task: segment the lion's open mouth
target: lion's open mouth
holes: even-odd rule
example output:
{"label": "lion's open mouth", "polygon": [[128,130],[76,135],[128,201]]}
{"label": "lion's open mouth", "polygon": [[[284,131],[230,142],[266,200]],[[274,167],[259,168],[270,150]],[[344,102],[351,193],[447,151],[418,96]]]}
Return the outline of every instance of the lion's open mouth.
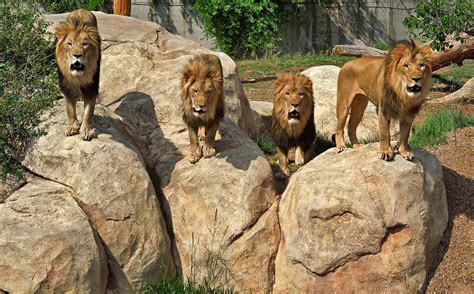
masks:
{"label": "lion's open mouth", "polygon": [[414,85],[410,87],[408,85],[407,90],[410,93],[417,93],[421,91],[421,87],[415,84],[416,85]]}
{"label": "lion's open mouth", "polygon": [[83,64],[78,61],[74,62],[74,63],[70,65],[70,70],[73,71],[84,71],[85,67],[84,64]]}
{"label": "lion's open mouth", "polygon": [[288,120],[290,121],[295,120],[293,121],[298,121],[300,120],[300,116],[299,112],[295,109],[293,110],[292,111],[288,113]]}
{"label": "lion's open mouth", "polygon": [[203,114],[206,112],[206,111],[201,108],[199,109],[198,110],[193,107],[193,113],[198,115]]}

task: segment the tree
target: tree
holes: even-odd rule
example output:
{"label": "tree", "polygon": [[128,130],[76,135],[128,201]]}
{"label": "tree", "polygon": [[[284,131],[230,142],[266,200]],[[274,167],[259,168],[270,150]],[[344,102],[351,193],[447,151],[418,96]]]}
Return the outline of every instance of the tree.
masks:
{"label": "tree", "polygon": [[456,40],[462,40],[461,33],[474,29],[474,1],[470,0],[421,0],[416,6],[414,15],[407,16],[403,22],[404,26],[408,28],[412,36],[418,37],[424,41],[433,40],[431,47],[438,50],[444,49],[448,44],[447,37],[452,34]]}

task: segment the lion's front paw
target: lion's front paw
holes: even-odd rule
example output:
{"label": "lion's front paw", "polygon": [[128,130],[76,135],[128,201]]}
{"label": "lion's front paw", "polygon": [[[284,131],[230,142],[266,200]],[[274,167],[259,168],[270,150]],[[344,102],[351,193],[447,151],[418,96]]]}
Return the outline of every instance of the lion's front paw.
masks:
{"label": "lion's front paw", "polygon": [[411,151],[403,150],[405,151],[400,150],[399,152],[402,157],[409,161],[412,161],[414,157],[414,155]]}
{"label": "lion's front paw", "polygon": [[79,134],[79,128],[77,127],[68,127],[65,132],[65,135],[68,136],[72,136],[78,134]]}
{"label": "lion's front paw", "polygon": [[83,140],[86,141],[90,141],[94,136],[95,138],[95,130],[92,128],[87,127],[82,130],[81,131],[81,135]]}
{"label": "lion's front paw", "polygon": [[385,160],[385,161],[389,161],[393,160],[394,156],[394,154],[392,149],[389,145],[389,147],[381,148],[379,158]]}
{"label": "lion's front paw", "polygon": [[199,160],[202,156],[202,153],[201,148],[197,147],[195,151],[191,153],[191,156],[189,160],[190,163],[194,164],[199,161]]}
{"label": "lion's front paw", "polygon": [[204,145],[203,148],[203,154],[205,158],[209,158],[214,156],[216,153],[215,149],[211,146],[207,145]]}
{"label": "lion's front paw", "polygon": [[343,145],[336,148],[336,154],[340,153],[346,149],[347,148]]}

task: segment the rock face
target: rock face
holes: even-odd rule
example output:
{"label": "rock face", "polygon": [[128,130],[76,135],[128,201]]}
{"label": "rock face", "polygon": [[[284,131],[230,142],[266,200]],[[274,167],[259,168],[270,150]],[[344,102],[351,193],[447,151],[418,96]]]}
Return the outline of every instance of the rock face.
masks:
{"label": "rock face", "polygon": [[[312,67],[300,73],[307,76],[312,80],[313,85],[314,105],[314,120],[317,131],[329,138],[335,133],[337,122],[336,114],[337,82],[340,68],[332,65],[325,65]],[[357,129],[357,135],[359,140],[376,141],[379,135],[378,124],[378,118],[376,112],[375,106],[369,102],[363,118]],[[393,136],[397,130],[396,124],[393,122],[391,128]],[[348,142],[347,128],[344,135]]]}
{"label": "rock face", "polygon": [[250,101],[250,107],[251,107],[255,122],[256,125],[257,137],[265,137],[271,139],[272,137],[271,132],[272,118],[273,104],[272,102],[258,101]]}
{"label": "rock face", "polygon": [[12,293],[42,293],[46,292],[63,293],[104,293],[107,285],[107,261],[104,249],[96,232],[90,225],[87,217],[74,200],[74,192],[67,186],[36,178],[12,194],[0,208],[0,289]]}
{"label": "rock face", "polygon": [[[175,270],[171,255],[170,243],[155,191],[137,149],[120,131],[122,125],[119,118],[102,106],[96,106],[94,121],[97,137],[90,142],[83,141],[79,136],[64,137],[64,127],[67,120],[63,100],[46,115],[49,119],[45,125],[48,134],[40,138],[28,151],[22,164],[35,174],[70,187],[74,192],[73,197],[83,210],[98,233],[107,254],[109,274],[108,289],[129,292],[133,289],[140,289],[158,278],[161,272],[174,276]],[[78,103],[79,117],[83,107],[82,103]]]}
{"label": "rock face", "polygon": [[415,152],[415,162],[409,162],[397,155],[394,162],[386,162],[378,159],[378,144],[374,143],[357,150],[349,150],[337,155],[334,148],[325,152],[300,169],[292,176],[280,203],[279,216],[282,237],[275,265],[275,292],[308,291],[314,293],[332,293],[346,290],[376,292],[420,292],[436,250],[447,224],[447,207],[441,165],[434,156],[424,152]]}

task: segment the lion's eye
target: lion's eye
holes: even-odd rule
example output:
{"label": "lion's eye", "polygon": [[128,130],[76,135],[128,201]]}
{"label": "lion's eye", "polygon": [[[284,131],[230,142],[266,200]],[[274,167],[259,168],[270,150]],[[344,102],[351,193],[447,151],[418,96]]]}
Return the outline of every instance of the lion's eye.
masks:
{"label": "lion's eye", "polygon": [[83,48],[85,48],[90,44],[88,42],[84,42],[82,45]]}
{"label": "lion's eye", "polygon": [[299,93],[299,97],[302,98],[304,97],[304,94],[303,93]]}
{"label": "lion's eye", "polygon": [[289,92],[285,92],[285,95],[288,96],[291,94]]}
{"label": "lion's eye", "polygon": [[404,64],[403,66],[405,70],[406,68],[406,71],[409,67],[408,64]]}
{"label": "lion's eye", "polygon": [[425,64],[421,64],[419,65],[420,69],[424,69],[425,68]]}
{"label": "lion's eye", "polygon": [[66,44],[70,47],[72,47],[72,43],[70,42],[69,42]]}

